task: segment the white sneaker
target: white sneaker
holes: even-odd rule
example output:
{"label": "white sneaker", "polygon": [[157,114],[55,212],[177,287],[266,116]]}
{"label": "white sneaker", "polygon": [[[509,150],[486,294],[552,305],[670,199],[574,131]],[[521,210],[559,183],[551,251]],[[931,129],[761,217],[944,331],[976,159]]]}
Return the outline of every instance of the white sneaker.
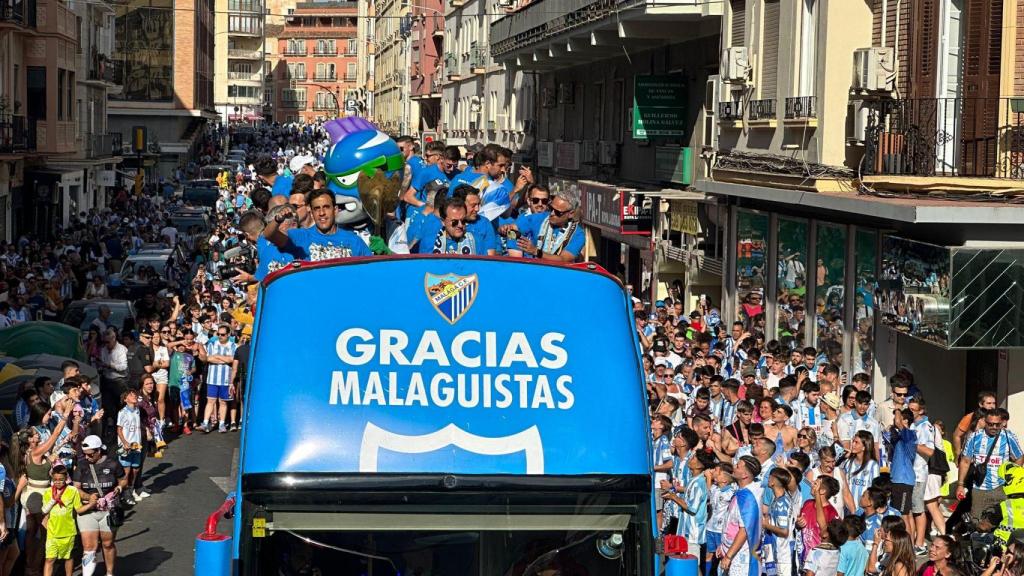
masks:
{"label": "white sneaker", "polygon": [[148,492],[144,490],[139,490],[141,491],[134,492],[134,497],[136,500],[140,500],[151,496],[151,493]]}

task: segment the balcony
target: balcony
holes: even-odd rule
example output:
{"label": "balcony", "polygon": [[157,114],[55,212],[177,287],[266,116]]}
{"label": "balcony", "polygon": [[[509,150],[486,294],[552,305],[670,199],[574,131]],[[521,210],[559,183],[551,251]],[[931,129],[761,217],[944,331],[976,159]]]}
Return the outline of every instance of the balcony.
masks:
{"label": "balcony", "polygon": [[236,36],[250,37],[255,38],[263,36],[263,26],[229,26],[228,33],[229,35]]}
{"label": "balcony", "polygon": [[289,47],[291,48],[286,48],[283,54],[285,56],[298,57],[307,55],[306,49],[302,48],[297,48]]}
{"label": "balcony", "polygon": [[285,109],[294,110],[299,110],[301,111],[306,109],[307,103],[303,100],[281,100],[281,108]]}
{"label": "balcony", "polygon": [[621,51],[624,45],[627,49],[647,48],[692,35],[698,36],[707,18],[718,18],[723,14],[723,1],[713,0],[534,0],[521,8],[496,20],[490,27],[490,56],[496,62],[515,61],[519,67],[550,70],[575,66],[580,62],[608,56],[616,47]]}
{"label": "balcony", "polygon": [[432,79],[430,89],[431,95],[435,97],[440,96],[442,89],[442,83],[441,79],[439,75],[435,75]]}
{"label": "balcony", "polygon": [[228,58],[255,60],[261,60],[264,58],[264,54],[262,50],[242,49],[228,48]]}
{"label": "balcony", "polygon": [[314,78],[315,81],[320,82],[333,82],[337,80],[337,74],[317,74]]}
{"label": "balcony", "polygon": [[316,50],[313,52],[313,56],[318,57],[335,57],[339,55],[336,49],[328,49],[326,50]]}
{"label": "balcony", "polygon": [[36,138],[35,123],[27,121],[26,117],[4,114],[0,116],[0,154],[15,154],[36,150]]}
{"label": "balcony", "polygon": [[291,73],[286,75],[285,80],[293,82],[303,82],[307,80],[307,74],[304,72],[297,72],[295,73]]}
{"label": "balcony", "polygon": [[748,119],[753,126],[773,127],[777,125],[777,117],[776,100],[772,99],[763,99],[759,100],[750,100],[748,108]]}
{"label": "balcony", "polygon": [[488,55],[486,47],[475,46],[471,48],[469,61],[470,63],[470,71],[474,74],[480,74],[484,73],[488,62]]}
{"label": "balcony", "polygon": [[357,81],[357,74],[353,73],[346,73],[343,77],[343,81],[347,83],[353,83]]}
{"label": "balcony", "polygon": [[257,72],[229,71],[228,76],[229,80],[237,80],[244,81],[261,82],[261,74]]}
{"label": "balcony", "polygon": [[338,109],[337,105],[332,101],[330,102],[316,102],[313,107],[313,110],[318,111],[329,111],[336,112]]}
{"label": "balcony", "polygon": [[444,68],[446,77],[450,80],[456,81],[461,80],[459,61],[457,56],[453,54],[446,54],[444,58]]}
{"label": "balcony", "polygon": [[86,136],[86,158],[103,158],[120,155],[122,152],[122,133],[110,133],[108,134],[92,134]]}
{"label": "balcony", "polygon": [[930,99],[906,99],[863,102],[863,106],[868,109],[868,120],[865,132],[865,173],[871,175],[990,178],[1024,180],[1024,98],[934,98]]}
{"label": "balcony", "polygon": [[813,96],[805,96],[803,97],[794,97],[786,98],[785,103],[785,111],[784,120],[787,125],[796,125],[817,126],[817,99]]}
{"label": "balcony", "polygon": [[36,4],[35,0],[0,0],[0,27],[7,25],[36,28]]}
{"label": "balcony", "polygon": [[724,101],[718,103],[718,117],[720,122],[738,124],[743,120],[743,100],[735,100],[733,101]]}

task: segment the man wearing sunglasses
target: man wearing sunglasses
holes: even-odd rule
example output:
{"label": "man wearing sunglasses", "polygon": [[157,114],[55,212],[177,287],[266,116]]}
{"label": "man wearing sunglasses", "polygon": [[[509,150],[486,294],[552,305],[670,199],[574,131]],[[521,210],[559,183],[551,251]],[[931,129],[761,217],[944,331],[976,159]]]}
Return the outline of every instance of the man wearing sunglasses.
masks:
{"label": "man wearing sunglasses", "polygon": [[230,331],[227,325],[222,324],[217,328],[215,340],[208,341],[206,345],[198,349],[199,359],[208,365],[206,382],[207,392],[207,400],[203,423],[198,429],[204,432],[211,432],[210,419],[216,409],[219,423],[219,431],[224,434],[228,431],[226,419],[229,404],[234,401],[234,388],[230,377],[237,345],[230,341]]}
{"label": "man wearing sunglasses", "polygon": [[509,231],[514,231],[515,240],[509,238],[508,247],[510,256],[520,256],[564,262],[574,262],[582,250],[585,240],[585,234],[579,224],[573,220],[577,206],[575,199],[556,194],[550,204],[550,212],[545,212],[520,216],[514,224],[504,225],[499,228],[500,233],[508,238]]}
{"label": "man wearing sunglasses", "polygon": [[288,251],[302,256],[301,260],[314,261],[355,256],[369,256],[373,254],[359,236],[336,225],[337,209],[334,192],[327,188],[311,191],[307,200],[315,223],[310,228],[297,228],[282,232],[279,226],[287,219],[294,216],[294,210],[288,205],[274,218],[267,223],[263,233],[265,238],[284,252]]}
{"label": "man wearing sunglasses", "polygon": [[432,236],[424,237],[419,243],[417,253],[426,254],[483,255],[487,253],[486,249],[475,235],[467,230],[469,223],[467,216],[468,211],[465,201],[458,196],[450,199],[445,203],[443,225],[441,229]]}
{"label": "man wearing sunglasses", "polygon": [[535,184],[529,187],[529,190],[526,196],[526,202],[525,213],[532,214],[546,213],[549,209],[550,205],[550,192],[547,187]]}
{"label": "man wearing sunglasses", "polygon": [[893,379],[891,383],[891,396],[878,404],[877,417],[883,429],[888,429],[894,424],[893,415],[893,411],[897,409],[901,410],[907,407],[908,387],[906,383],[898,379]]}

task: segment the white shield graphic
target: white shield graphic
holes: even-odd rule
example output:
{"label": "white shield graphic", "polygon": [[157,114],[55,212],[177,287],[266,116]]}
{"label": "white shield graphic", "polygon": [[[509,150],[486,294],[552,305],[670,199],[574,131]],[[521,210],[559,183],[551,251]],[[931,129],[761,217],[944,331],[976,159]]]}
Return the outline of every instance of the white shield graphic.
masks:
{"label": "white shield graphic", "polygon": [[454,424],[450,424],[434,432],[422,435],[406,435],[394,433],[381,428],[372,423],[367,423],[362,440],[360,452],[360,472],[378,472],[378,455],[381,448],[397,453],[418,454],[431,452],[450,446],[454,446],[472,453],[487,456],[494,456],[514,454],[521,452],[525,453],[527,474],[535,475],[544,474],[544,459],[542,442],[538,428],[533,426],[515,434],[501,437],[485,437],[472,434],[460,428]]}

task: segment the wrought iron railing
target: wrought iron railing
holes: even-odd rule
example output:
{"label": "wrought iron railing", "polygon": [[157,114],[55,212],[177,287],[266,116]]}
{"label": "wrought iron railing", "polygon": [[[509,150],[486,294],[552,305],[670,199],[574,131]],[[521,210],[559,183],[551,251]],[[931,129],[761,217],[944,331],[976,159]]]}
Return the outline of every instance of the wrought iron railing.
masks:
{"label": "wrought iron railing", "polygon": [[741,120],[743,117],[743,104],[742,100],[735,100],[731,101],[723,101],[718,103],[718,116],[720,120],[731,121]]}
{"label": "wrought iron railing", "polygon": [[28,121],[25,116],[17,116],[9,114],[0,114],[0,153],[12,153],[30,151],[35,149],[36,140],[35,135],[35,121]]}
{"label": "wrought iron railing", "polygon": [[865,173],[881,175],[986,177],[1024,180],[1024,98],[930,98],[869,101],[862,102],[868,114],[865,136]]}
{"label": "wrought iron railing", "polygon": [[748,118],[750,121],[769,120],[773,120],[777,118],[776,100],[772,99],[763,99],[759,100],[750,100],[748,107]]}
{"label": "wrought iron railing", "polygon": [[36,4],[35,0],[0,0],[0,21],[12,23],[23,26],[36,27]]}
{"label": "wrought iron railing", "polygon": [[815,96],[804,96],[802,97],[790,97],[785,99],[785,119],[806,119],[817,118],[817,100]]}
{"label": "wrought iron railing", "polygon": [[122,154],[122,133],[109,133],[107,134],[92,134],[88,136],[86,154],[87,158],[102,158]]}
{"label": "wrought iron railing", "polygon": [[330,81],[337,81],[337,74],[329,74],[325,73],[323,74],[315,74],[315,81],[323,82]]}
{"label": "wrought iron railing", "polygon": [[300,100],[282,100],[281,107],[285,109],[296,110],[305,110],[307,105],[306,101]]}

